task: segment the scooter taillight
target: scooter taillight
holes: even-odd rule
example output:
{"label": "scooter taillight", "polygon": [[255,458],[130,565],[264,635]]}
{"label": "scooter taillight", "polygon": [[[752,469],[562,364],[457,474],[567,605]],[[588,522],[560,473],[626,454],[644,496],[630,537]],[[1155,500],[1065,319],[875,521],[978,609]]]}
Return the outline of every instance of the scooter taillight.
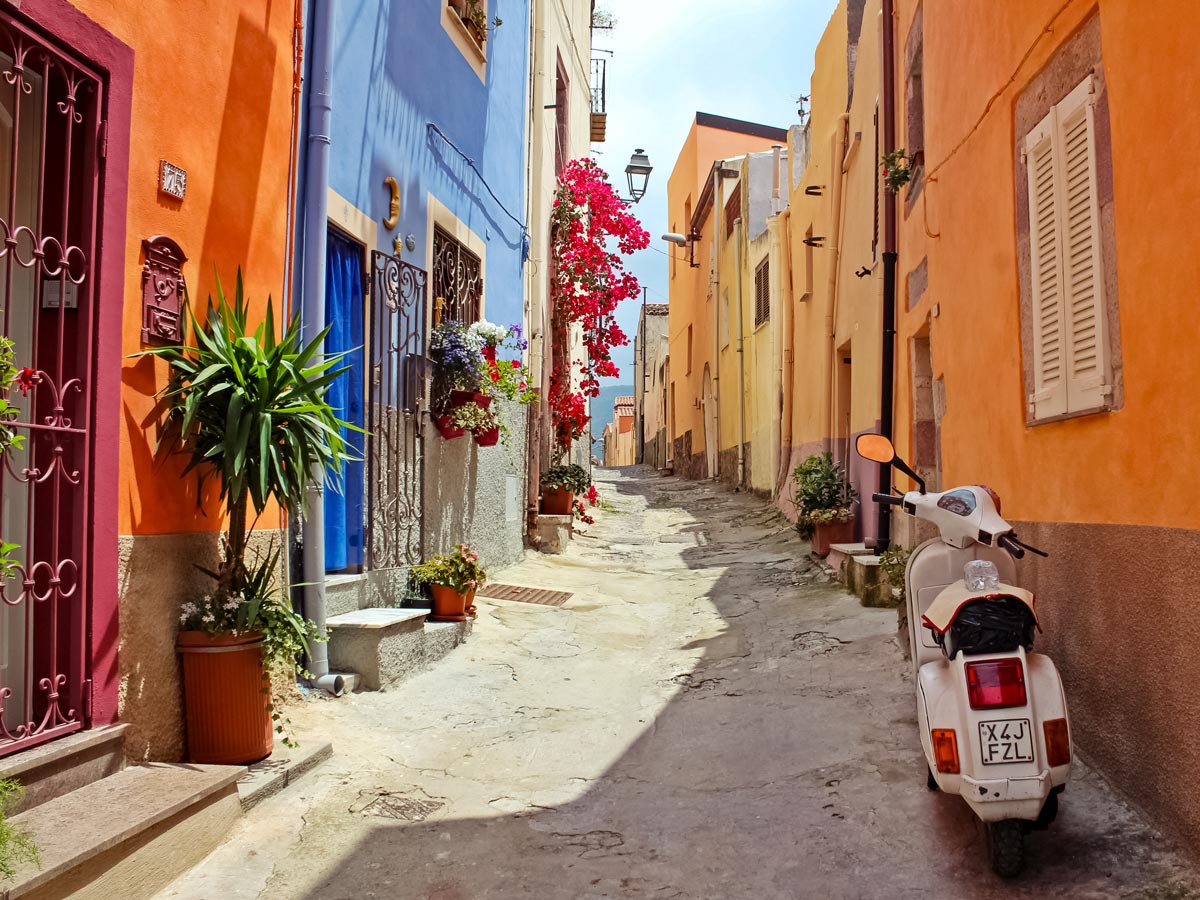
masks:
{"label": "scooter taillight", "polygon": [[1023,668],[1020,658],[1001,659],[967,663],[965,667],[971,709],[992,709],[1024,706],[1027,700]]}

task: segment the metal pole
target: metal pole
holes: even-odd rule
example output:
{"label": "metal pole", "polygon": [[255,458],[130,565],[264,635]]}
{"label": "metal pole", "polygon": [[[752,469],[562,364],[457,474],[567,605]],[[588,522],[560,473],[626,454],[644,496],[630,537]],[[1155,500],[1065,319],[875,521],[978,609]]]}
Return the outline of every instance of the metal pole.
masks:
{"label": "metal pole", "polygon": [[[884,214],[883,293],[880,431],[886,437],[892,440],[894,427],[893,418],[894,369],[895,361],[895,312],[897,253],[896,194],[888,189],[885,193]],[[895,113],[894,0],[882,0],[883,131],[882,146],[885,155],[895,150]],[[880,504],[876,548],[885,550],[890,544],[890,507]],[[879,493],[890,493],[891,474],[888,466],[879,466]]]}

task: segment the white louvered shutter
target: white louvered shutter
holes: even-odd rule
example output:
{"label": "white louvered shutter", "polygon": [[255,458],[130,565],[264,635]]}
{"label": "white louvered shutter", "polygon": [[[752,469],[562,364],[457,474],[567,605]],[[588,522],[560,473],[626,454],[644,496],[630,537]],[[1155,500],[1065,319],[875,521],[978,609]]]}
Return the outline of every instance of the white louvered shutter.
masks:
{"label": "white louvered shutter", "polygon": [[1056,106],[1057,130],[1055,141],[1061,176],[1061,218],[1065,325],[1064,333],[1068,411],[1074,412],[1101,408],[1109,391],[1099,216],[1093,101],[1093,78],[1091,75]]}
{"label": "white louvered shutter", "polygon": [[1027,168],[1030,218],[1031,306],[1034,366],[1032,390],[1029,400],[1034,420],[1067,413],[1067,385],[1065,376],[1063,270],[1060,230],[1061,210],[1053,109],[1029,134],[1025,143],[1025,163]]}

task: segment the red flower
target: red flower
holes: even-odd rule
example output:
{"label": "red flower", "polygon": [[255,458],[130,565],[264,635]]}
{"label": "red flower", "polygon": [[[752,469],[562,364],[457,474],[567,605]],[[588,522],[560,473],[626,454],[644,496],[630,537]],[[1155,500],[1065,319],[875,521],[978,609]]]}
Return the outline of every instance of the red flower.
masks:
{"label": "red flower", "polygon": [[498,368],[493,367],[490,372],[492,382],[498,382],[501,376]]}
{"label": "red flower", "polygon": [[39,379],[37,370],[23,366],[16,380],[17,384],[20,389],[23,396],[27,396],[29,390],[35,386]]}

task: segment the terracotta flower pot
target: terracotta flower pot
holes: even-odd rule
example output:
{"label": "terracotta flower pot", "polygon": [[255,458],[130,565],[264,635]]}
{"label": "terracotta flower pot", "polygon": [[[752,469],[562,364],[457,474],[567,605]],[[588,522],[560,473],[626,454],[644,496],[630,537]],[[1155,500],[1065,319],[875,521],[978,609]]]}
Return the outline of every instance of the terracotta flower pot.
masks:
{"label": "terracotta flower pot", "polygon": [[474,591],[470,591],[467,595],[460,594],[450,586],[434,584],[430,586],[432,594],[432,609],[428,621],[441,622],[461,622],[467,619],[467,608],[473,604]]}
{"label": "terracotta flower pot", "polygon": [[485,431],[479,431],[473,432],[474,439],[477,445],[484,447],[496,446],[500,438],[500,430],[498,426]]}
{"label": "terracotta flower pot", "polygon": [[450,415],[439,415],[434,417],[434,422],[438,431],[444,439],[449,440],[465,435],[465,429],[455,426]]}
{"label": "terracotta flower pot", "polygon": [[264,670],[262,633],[210,636],[200,631],[180,631],[176,647],[182,656],[187,738],[187,760],[195,764],[246,765],[269,756],[273,748],[273,725],[269,706],[271,702],[269,679]]}
{"label": "terracotta flower pot", "polygon": [[832,544],[852,542],[854,537],[854,519],[845,522],[837,521],[815,525],[814,533],[811,541],[813,554],[821,558],[828,556]]}
{"label": "terracotta flower pot", "polygon": [[546,515],[568,515],[572,513],[574,498],[574,492],[563,488],[542,488],[542,513]]}

